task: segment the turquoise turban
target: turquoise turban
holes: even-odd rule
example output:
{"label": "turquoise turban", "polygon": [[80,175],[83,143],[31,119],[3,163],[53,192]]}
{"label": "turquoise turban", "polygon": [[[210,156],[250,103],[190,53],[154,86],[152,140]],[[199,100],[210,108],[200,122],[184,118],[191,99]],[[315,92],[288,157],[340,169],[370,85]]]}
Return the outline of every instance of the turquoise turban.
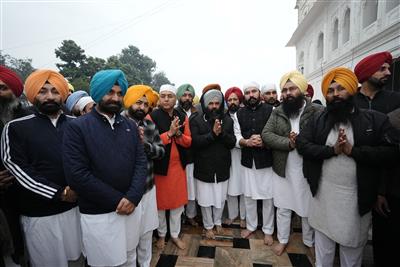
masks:
{"label": "turquoise turban", "polygon": [[177,98],[178,98],[182,97],[185,92],[188,91],[189,91],[194,98],[195,94],[195,91],[192,85],[188,84],[184,84],[180,86],[179,86],[177,90]]}
{"label": "turquoise turban", "polygon": [[126,78],[124,74],[121,70],[115,69],[111,69],[107,70],[102,70],[96,73],[93,77],[90,83],[90,94],[93,100],[97,103],[110,91],[115,84],[117,84],[121,87],[122,95],[125,95],[128,87],[128,83]]}

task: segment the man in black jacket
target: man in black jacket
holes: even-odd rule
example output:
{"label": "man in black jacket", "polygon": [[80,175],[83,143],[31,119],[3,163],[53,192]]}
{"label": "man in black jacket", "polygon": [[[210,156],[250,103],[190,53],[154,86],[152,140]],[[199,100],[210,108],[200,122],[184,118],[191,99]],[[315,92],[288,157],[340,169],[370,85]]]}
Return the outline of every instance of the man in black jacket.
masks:
{"label": "man in black jacket", "polygon": [[245,239],[256,230],[258,225],[257,206],[257,200],[262,200],[263,219],[262,230],[264,234],[264,243],[269,246],[273,243],[272,235],[274,231],[274,208],[272,200],[272,152],[264,144],[261,137],[261,133],[272,111],[272,106],[261,102],[261,95],[259,86],[255,81],[247,84],[243,87],[245,107],[241,108],[237,113],[237,116],[241,131],[242,139],[238,142],[242,148],[241,164],[244,166],[244,189],[246,213],[246,229],[242,231],[241,236]]}
{"label": "man in black jacket", "polygon": [[228,182],[230,175],[231,156],[230,151],[235,145],[236,140],[233,129],[233,122],[231,118],[224,113],[224,106],[223,95],[221,91],[212,89],[206,92],[201,98],[200,102],[204,113],[195,117],[190,121],[190,125],[192,134],[192,145],[195,150],[194,169],[194,177],[196,180],[197,193],[196,197],[202,212],[203,223],[206,233],[206,237],[211,239],[215,238],[213,230],[215,225],[217,234],[223,233],[221,218],[225,202],[227,196]]}
{"label": "man in black jacket", "polygon": [[[392,62],[392,55],[388,52],[380,52],[368,56],[359,62],[355,68],[355,72],[361,85],[359,92],[355,95],[355,103],[357,107],[367,109],[375,110],[387,114],[395,110],[400,108],[400,93],[383,89],[387,82],[392,77],[389,69]],[[396,246],[396,242],[390,242],[387,240],[398,240],[400,236],[394,236],[389,225],[394,223],[393,218],[400,218],[400,214],[395,207],[400,205],[396,198],[392,199],[393,194],[387,191],[389,180],[393,175],[397,178],[400,174],[397,170],[392,167],[384,171],[387,172],[379,188],[379,193],[375,204],[375,208],[372,213],[373,219],[373,229],[372,234],[374,258],[374,262],[376,266],[387,266],[394,261],[395,252],[390,253]],[[400,192],[398,188],[390,188],[391,192],[398,191],[394,194],[400,195]]]}
{"label": "man in black jacket", "polygon": [[76,195],[67,184],[64,174],[62,156],[62,140],[65,128],[72,119],[62,113],[61,106],[68,93],[68,86],[63,76],[55,71],[45,70],[37,70],[28,77],[25,84],[25,89],[28,99],[37,109],[36,113],[9,122],[4,128],[2,138],[2,157],[4,165],[16,179],[20,186],[18,198],[21,215],[21,221],[32,266],[68,266],[68,262],[79,259],[81,252],[81,240],[78,211],[76,207]]}
{"label": "man in black jacket", "polygon": [[383,166],[399,158],[398,148],[393,145],[394,132],[386,116],[381,113],[359,109],[354,105],[352,96],[356,93],[358,82],[353,72],[346,68],[340,67],[332,70],[325,75],[322,82],[322,92],[326,99],[327,107],[322,113],[316,113],[297,138],[297,147],[299,152],[303,157],[303,169],[304,175],[308,180],[313,197],[310,207],[309,222],[315,231],[316,266],[333,266],[336,242],[340,245],[340,256],[341,266],[361,266],[363,249],[367,241],[368,231],[371,221],[371,209],[376,198],[380,175]]}

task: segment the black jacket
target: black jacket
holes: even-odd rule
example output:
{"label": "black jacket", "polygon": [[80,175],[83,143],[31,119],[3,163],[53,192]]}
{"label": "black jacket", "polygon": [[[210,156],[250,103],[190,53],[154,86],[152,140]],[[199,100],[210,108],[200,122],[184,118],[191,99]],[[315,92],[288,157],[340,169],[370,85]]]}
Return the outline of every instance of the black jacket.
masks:
{"label": "black jacket", "polygon": [[199,180],[204,182],[213,183],[216,176],[217,182],[223,182],[230,178],[231,154],[230,150],[235,146],[236,140],[233,129],[233,121],[228,114],[223,114],[223,103],[220,110],[222,125],[222,133],[217,137],[213,132],[213,122],[207,119],[206,113],[192,117],[190,121],[190,126],[192,137],[192,145],[194,153],[194,177]]}
{"label": "black jacket", "polygon": [[398,92],[383,90],[379,90],[375,95],[373,99],[371,99],[363,94],[359,91],[354,97],[355,105],[359,108],[364,109],[375,110],[387,114],[392,111],[400,107],[400,93]]}
{"label": "black jacket", "polygon": [[[257,134],[261,135],[262,131],[268,120],[270,116],[273,109],[272,105],[260,103],[257,107],[253,108],[246,106],[238,110],[237,115],[238,120],[240,125],[242,137],[248,140],[253,134]],[[256,169],[260,169],[270,167],[272,166],[272,150],[265,147],[260,148],[256,147],[243,147],[242,149],[241,164],[248,168],[252,168],[254,160]]]}
{"label": "black jacket", "polygon": [[[381,178],[382,168],[384,165],[397,161],[400,155],[398,148],[394,144],[398,139],[394,136],[394,129],[390,124],[386,115],[374,111],[362,110],[356,109],[350,120],[352,125],[354,137],[354,145],[350,156],[355,160],[356,164],[358,199],[358,208],[361,216],[370,211],[376,199],[378,187]],[[314,197],[317,192],[324,160],[336,156],[334,152],[334,148],[325,145],[329,133],[334,125],[326,110],[321,113],[316,113],[300,133],[296,140],[298,152],[303,156],[303,172],[309,183],[312,194]]]}

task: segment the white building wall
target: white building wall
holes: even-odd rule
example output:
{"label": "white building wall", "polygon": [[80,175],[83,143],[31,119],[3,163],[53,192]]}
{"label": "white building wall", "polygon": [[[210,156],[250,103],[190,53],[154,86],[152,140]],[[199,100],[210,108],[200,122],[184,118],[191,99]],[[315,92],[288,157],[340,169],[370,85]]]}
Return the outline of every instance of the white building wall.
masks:
{"label": "white building wall", "polygon": [[[341,66],[345,66],[353,70],[355,65],[364,57],[375,52],[384,51],[390,51],[394,57],[400,57],[400,4],[395,5],[394,9],[388,10],[387,5],[394,6],[389,1],[400,1],[400,0],[378,1],[378,7],[377,20],[363,29],[363,11],[367,0],[355,1],[348,0],[338,1],[314,1],[303,0],[297,2],[297,9],[302,10],[309,9],[306,15],[303,18],[299,13],[299,25],[288,44],[296,47],[296,60],[298,68],[307,78],[310,84],[314,87],[315,93],[314,99],[324,100],[320,90],[321,81],[324,74],[334,67]],[[348,41],[343,44],[343,28],[346,9],[350,7],[350,37]],[[318,37],[321,31],[324,35],[324,54],[322,59],[317,59],[317,53]],[[334,22],[337,17],[338,21],[338,48],[332,50],[332,46]],[[301,27],[306,20],[311,18],[311,23],[306,27]],[[300,63],[300,56],[303,51],[304,55],[304,60]],[[318,12],[312,12],[311,8],[318,8]],[[309,18],[306,16],[314,16]]]}

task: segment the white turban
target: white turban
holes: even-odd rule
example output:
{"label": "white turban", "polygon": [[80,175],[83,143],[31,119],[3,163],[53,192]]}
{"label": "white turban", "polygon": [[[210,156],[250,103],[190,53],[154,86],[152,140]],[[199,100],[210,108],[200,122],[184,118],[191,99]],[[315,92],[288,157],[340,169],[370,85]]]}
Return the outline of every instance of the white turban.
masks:
{"label": "white turban", "polygon": [[271,91],[275,91],[274,90],[276,91],[276,87],[274,83],[268,83],[264,84],[261,88],[261,92],[264,93]]}
{"label": "white turban", "polygon": [[260,90],[260,85],[257,83],[253,81],[254,82],[250,82],[244,85],[243,88],[243,92],[246,92],[248,89],[253,88],[258,88],[256,89]]}
{"label": "white turban", "polygon": [[177,91],[176,87],[170,84],[165,84],[161,86],[159,92],[160,95],[163,91],[173,92],[172,93],[176,95]]}
{"label": "white turban", "polygon": [[94,100],[89,96],[85,96],[85,97],[80,98],[76,104],[75,105],[76,109],[77,109],[82,112],[86,106],[88,104],[93,102],[94,104]]}

